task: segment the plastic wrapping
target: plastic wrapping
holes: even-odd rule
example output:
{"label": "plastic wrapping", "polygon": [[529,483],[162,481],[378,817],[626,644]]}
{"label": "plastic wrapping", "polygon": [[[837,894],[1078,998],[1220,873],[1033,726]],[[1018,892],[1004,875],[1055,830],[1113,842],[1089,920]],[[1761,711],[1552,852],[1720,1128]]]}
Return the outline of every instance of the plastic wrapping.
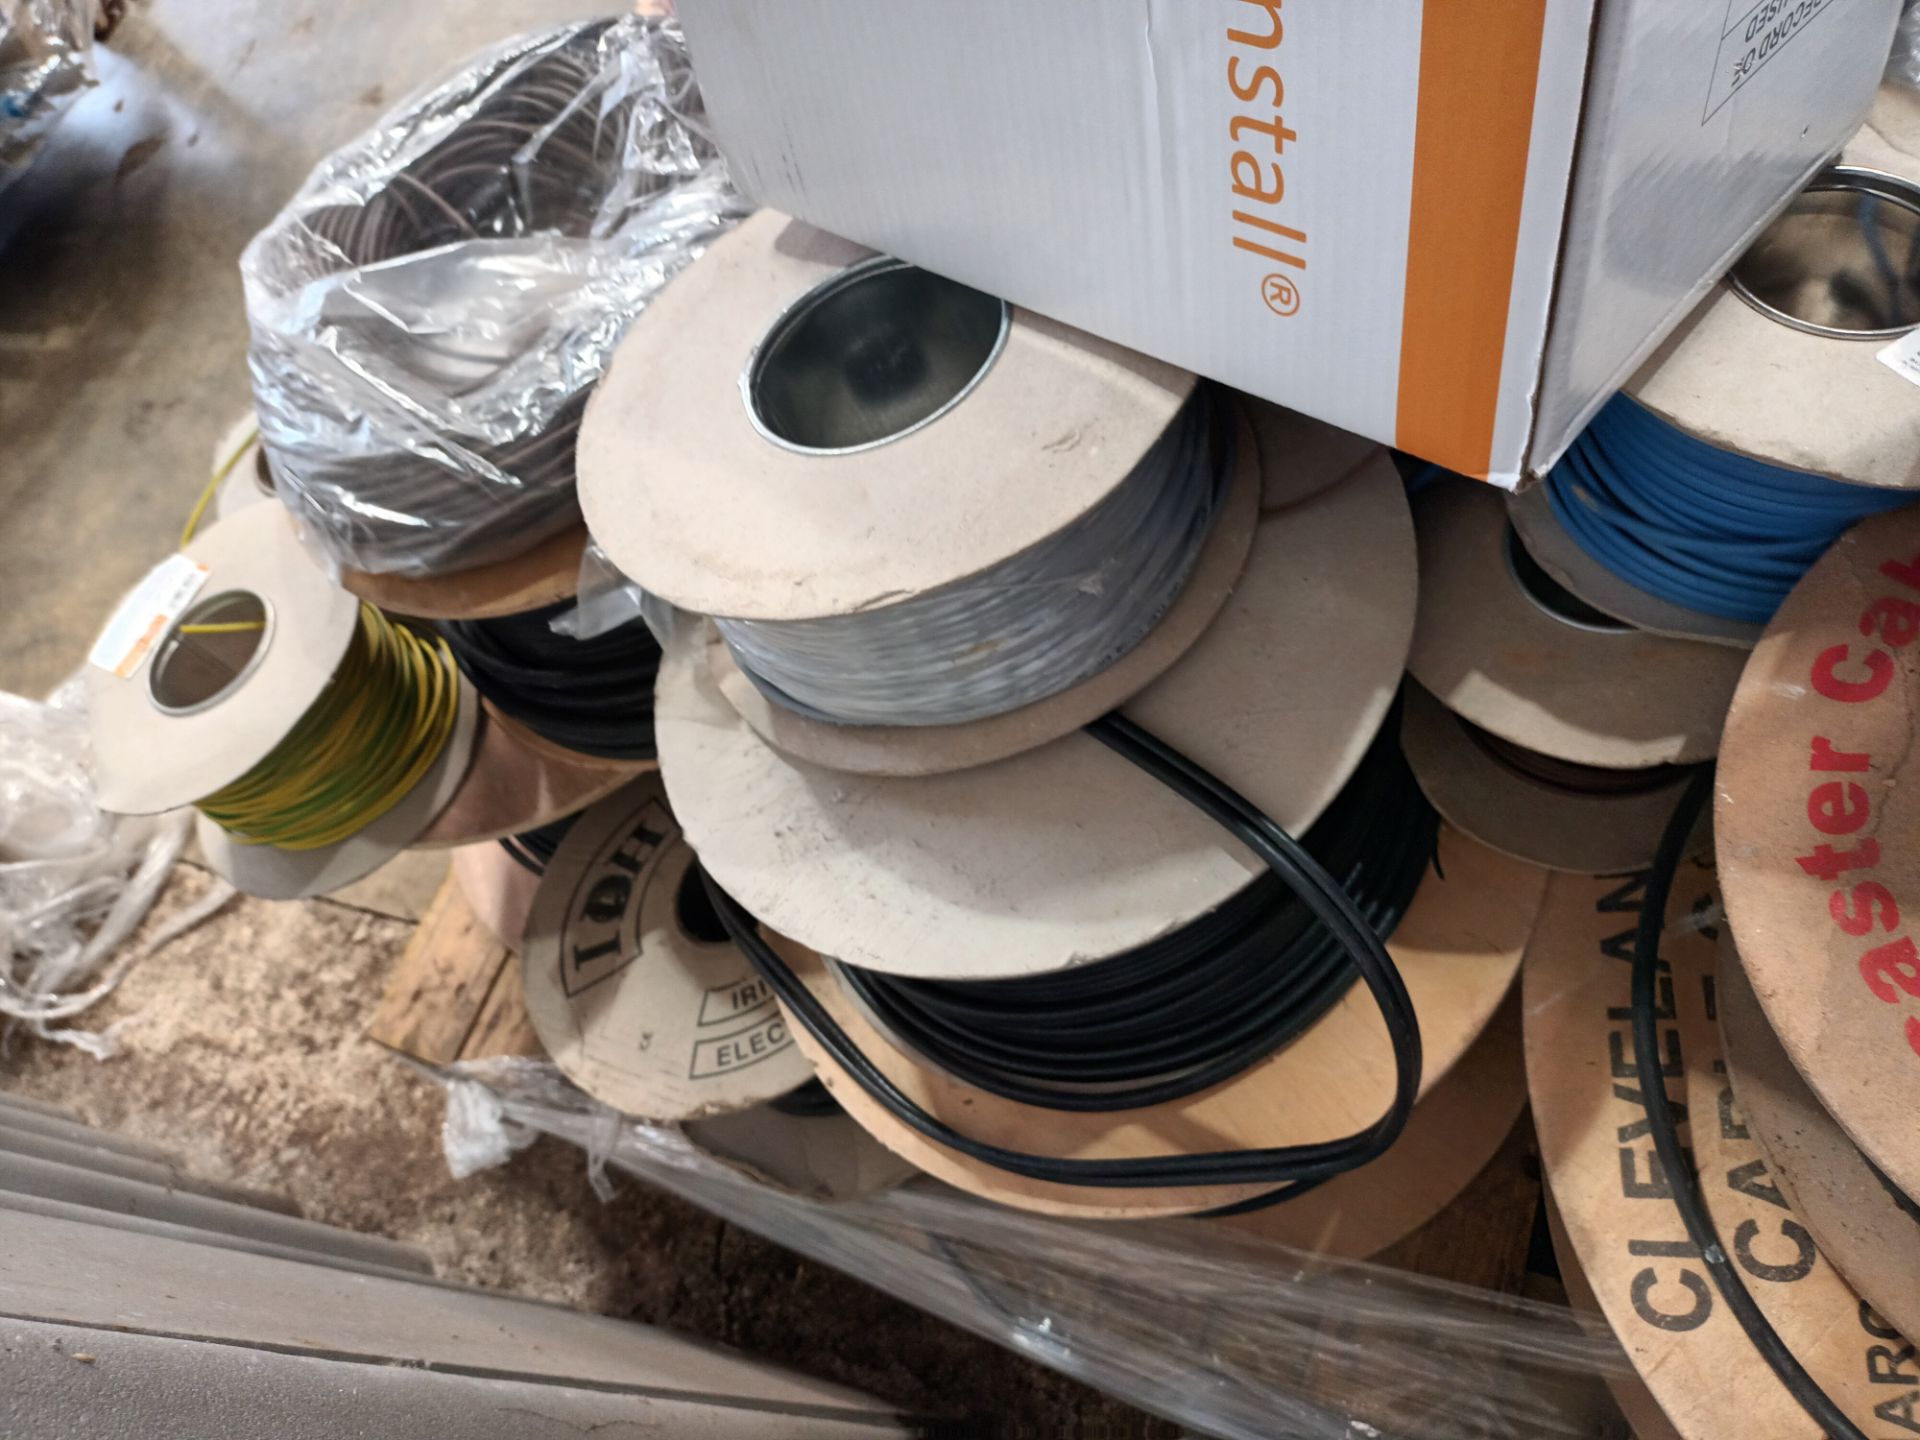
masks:
{"label": "plastic wrapping", "polygon": [[[0,692],[0,956],[0,1014],[45,1038],[75,1044],[102,1059],[114,1051],[113,1036],[57,1027],[108,994],[144,951],[121,948],[151,907],[185,845],[191,827],[188,811],[148,818],[112,815],[98,809],[88,774],[89,734],[80,682],[71,680],[45,704]],[[173,934],[210,911],[205,903],[169,928]],[[209,897],[217,905],[233,892]]]}
{"label": "plastic wrapping", "polygon": [[405,102],[360,139],[323,161],[283,212],[248,247],[241,260],[252,339],[250,362],[261,435],[278,494],[337,563],[366,571],[422,575],[472,568],[519,552],[574,523],[574,434],[588,394],[628,326],[664,284],[747,212],[710,143],[681,35],[674,21],[632,16],[561,27],[511,42],[473,61],[450,80]]}
{"label": "plastic wrapping", "polygon": [[[590,1162],[635,1174],[716,1214],[1116,1396],[1212,1436],[1325,1438],[1591,1436],[1608,1403],[1598,1393],[1603,1378],[1631,1373],[1613,1341],[1588,1334],[1565,1310],[1358,1263],[1338,1263],[1191,1220],[1121,1225],[1065,1222],[995,1207],[925,1179],[868,1198],[832,1203],[800,1198],[748,1178],[699,1152],[680,1131],[621,1118],[578,1091],[545,1061],[493,1060],[455,1066],[457,1084],[482,1083],[500,1099],[498,1123],[555,1134],[587,1149]],[[466,1126],[482,1109],[466,1103],[447,1134],[451,1154],[470,1155],[492,1143]]]}
{"label": "plastic wrapping", "polygon": [[1893,45],[1886,73],[1886,78],[1913,88],[1920,88],[1920,0],[1905,0],[1903,12],[1896,29]]}
{"label": "plastic wrapping", "polygon": [[77,94],[96,83],[92,60],[93,0],[0,0],[0,190],[4,190],[31,162],[60,114]]}

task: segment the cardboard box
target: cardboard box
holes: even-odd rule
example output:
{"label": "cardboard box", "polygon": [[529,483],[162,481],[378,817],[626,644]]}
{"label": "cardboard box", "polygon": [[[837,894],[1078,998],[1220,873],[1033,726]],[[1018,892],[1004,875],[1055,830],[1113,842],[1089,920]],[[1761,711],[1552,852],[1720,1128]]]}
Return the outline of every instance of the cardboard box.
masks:
{"label": "cardboard box", "polygon": [[739,182],[762,203],[1223,382],[1506,487],[1544,469],[1769,219],[1854,131],[1874,95],[1900,5],[1886,0],[679,0],[710,115]]}

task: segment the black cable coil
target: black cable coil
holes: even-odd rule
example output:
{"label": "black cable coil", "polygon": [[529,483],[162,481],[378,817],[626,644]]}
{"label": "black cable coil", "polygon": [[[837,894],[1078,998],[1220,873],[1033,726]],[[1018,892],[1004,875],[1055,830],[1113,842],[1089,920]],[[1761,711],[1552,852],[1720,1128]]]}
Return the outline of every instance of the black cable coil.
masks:
{"label": "black cable coil", "polygon": [[550,621],[574,605],[568,601],[544,609],[491,620],[441,622],[441,628],[460,668],[480,694],[503,713],[554,744],[578,753],[606,759],[638,761],[656,758],[653,718],[654,684],[661,657],[660,646],[647,624],[639,618],[594,638],[576,640],[552,631]]}
{"label": "black cable coil", "polygon": [[[1321,942],[1289,946],[1293,959],[1332,953],[1367,987],[1383,1017],[1395,1061],[1395,1090],[1385,1113],[1368,1128],[1340,1139],[1287,1146],[1116,1159],[1074,1159],[1033,1154],[973,1139],[922,1108],[861,1051],[822,1004],[760,935],[754,919],[709,876],[703,877],[723,925],[797,1022],[806,1026],[836,1066],[903,1124],[952,1151],[1012,1174],[1060,1185],[1112,1188],[1274,1186],[1264,1194],[1209,1213],[1236,1213],[1284,1200],[1384,1155],[1403,1130],[1417,1098],[1423,1058],[1417,1015],[1379,930],[1397,923],[1431,856],[1437,823],[1398,756],[1397,727],[1390,716],[1376,744],[1393,757],[1365,765],[1366,784],[1400,799],[1399,820],[1376,829],[1366,823],[1366,811],[1395,809],[1374,793],[1347,813],[1353,827],[1338,844],[1322,841],[1333,863],[1365,863],[1363,829],[1375,843],[1390,839],[1397,864],[1367,866],[1367,895],[1357,901],[1314,855],[1231,788],[1130,721],[1114,713],[1086,727],[1086,732],[1179,793],[1248,846],[1311,916]],[[1276,1049],[1317,1003],[1324,1009],[1346,986],[1335,976],[1320,990],[1304,985],[1299,1010],[1270,1006],[1265,1038],[1237,1035],[1196,1063],[1195,1051],[1151,1061],[1173,1069],[1172,1079],[1143,1080],[1129,1103],[1163,1083],[1183,1095],[1229,1076],[1229,1056],[1258,1059]],[[1019,1064],[1031,1066],[1030,1032],[1021,1035]],[[1032,1083],[997,1067],[996,1084]],[[1046,1088],[1050,1105],[1060,1109],[1065,1089]],[[1243,974],[1265,980],[1260,964],[1248,963]],[[1110,1108],[1114,1097],[1105,1094],[1096,1108]],[[1220,1072],[1201,1082],[1203,1069]]]}
{"label": "black cable coil", "polygon": [[498,843],[507,854],[523,868],[537,876],[544,876],[560,844],[579,818],[577,813],[527,832],[501,839]]}
{"label": "black cable coil", "polygon": [[[305,233],[292,260],[314,279],[476,240],[516,240],[548,233],[579,238],[618,232],[620,222],[683,178],[623,164],[630,149],[650,142],[635,126],[661,131],[703,113],[684,49],[677,40],[652,46],[667,75],[663,114],[653,117],[650,96],[629,95],[604,109],[607,58],[600,42],[617,21],[588,24],[496,81],[494,90],[441,141],[390,178],[362,204],[321,206],[299,217]],[[484,435],[447,432],[410,447],[336,458],[306,453],[293,460],[298,483],[278,487],[307,513],[347,562],[368,571],[420,572],[424,544],[432,543],[434,573],[470,568],[519,553],[576,520],[574,446],[592,380],[590,375],[537,430],[500,441]],[[406,346],[400,363],[451,397],[463,396],[492,381],[515,357],[510,353],[472,353],[425,332],[397,336],[396,326],[377,319],[364,343]],[[281,366],[255,380],[299,403],[305,378]],[[276,472],[289,461],[265,446]]]}
{"label": "black cable coil", "polygon": [[[1140,1108],[1180,1099],[1232,1078],[1295,1040],[1345,994],[1359,976],[1352,958],[1279,878],[1268,872],[1218,907],[1172,933],[1106,960],[1053,974],[1000,981],[930,981],[835,965],[839,977],[904,1046],[960,1081],[1019,1103],[1056,1110],[1101,1113]],[[1374,934],[1389,938],[1411,902],[1434,852],[1438,818],[1412,777],[1390,719],[1343,791],[1303,838],[1303,847],[1355,899]]]}

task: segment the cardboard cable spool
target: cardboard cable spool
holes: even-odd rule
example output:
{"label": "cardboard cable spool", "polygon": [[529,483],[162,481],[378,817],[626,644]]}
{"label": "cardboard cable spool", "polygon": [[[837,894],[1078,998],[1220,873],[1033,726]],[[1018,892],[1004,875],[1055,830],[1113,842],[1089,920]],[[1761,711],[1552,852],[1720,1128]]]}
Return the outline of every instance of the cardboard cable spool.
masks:
{"label": "cardboard cable spool", "polygon": [[1718,974],[1722,1036],[1739,1108],[1766,1154],[1774,1179],[1825,1255],[1857,1291],[1897,1329],[1907,1336],[1920,1335],[1920,1206],[1898,1192],[1869,1163],[1825,1110],[1795,1069],[1770,1027],[1741,965],[1730,929],[1720,935]]}
{"label": "cardboard cable spool", "polygon": [[527,1009],[551,1058],[580,1088],[621,1112],[657,1121],[681,1121],[746,1109],[788,1093],[812,1078],[770,990],[727,936],[709,906],[692,853],[683,842],[658,780],[647,777],[584,813],[562,840],[537,889],[522,942]]}
{"label": "cardboard cable spool", "polygon": [[1682,771],[1646,789],[1609,793],[1588,793],[1566,789],[1520,771],[1487,749],[1457,717],[1416,681],[1408,683],[1402,718],[1402,747],[1424,793],[1441,815],[1460,830],[1506,855],[1555,870],[1584,874],[1617,873],[1651,861],[1662,827],[1688,782]]}
{"label": "cardboard cable spool", "polygon": [[[1645,1129],[1629,1019],[1632,935],[1643,890],[1642,879],[1555,877],[1528,952],[1524,978],[1527,1067],[1542,1159],[1567,1248],[1642,1381],[1676,1431],[1689,1440],[1715,1440],[1730,1433],[1817,1437],[1819,1432],[1767,1366],[1723,1301],[1689,1239]],[[1699,1171],[1709,1215],[1756,1301],[1801,1363],[1853,1419],[1875,1434],[1876,1406],[1920,1407],[1920,1388],[1875,1384],[1875,1350],[1888,1360],[1891,1328],[1859,1300],[1821,1256],[1768,1175],[1764,1158],[1742,1124],[1724,1076],[1712,1010],[1713,939],[1693,917],[1711,913],[1712,871],[1690,862],[1677,879],[1661,951],[1672,978],[1660,986],[1663,1076]]]}
{"label": "cardboard cable spool", "polygon": [[457,847],[452,854],[450,870],[473,916],[507,949],[518,955],[521,950],[533,901],[541,877],[517,861],[498,841],[484,841]]}
{"label": "cardboard cable spool", "polygon": [[[977,346],[950,356],[920,339],[885,373],[937,373],[945,406],[913,415],[892,437],[829,451],[773,437],[778,425],[754,378],[764,357],[781,357],[782,319],[808,313],[812,294],[870,255],[868,251],[766,210],[718,241],[636,320],[589,405],[579,441],[580,498],[592,532],[616,567],[650,592],[696,614],[777,622],[845,616],[896,604],[970,580],[1057,535],[1110,498],[1194,396],[1195,376],[1019,309],[1008,309],[997,344],[980,324]],[[763,704],[736,671],[741,706],[781,748],[816,762],[874,774],[929,774],[1043,745],[1109,709],[1172,664],[1224,598],[1257,496],[1244,466],[1203,566],[1229,579],[1192,588],[1144,645],[1075,692],[971,727],[887,727],[878,731],[812,724]],[[803,407],[829,419],[859,402],[834,394]],[[900,344],[910,316],[868,348]],[[974,307],[999,303],[968,291]]]}
{"label": "cardboard cable spool", "polygon": [[[1772,464],[1870,487],[1920,490],[1920,434],[1912,382],[1877,361],[1886,335],[1852,337],[1810,333],[1766,313],[1723,280],[1630,379],[1624,392],[1682,431],[1728,451]],[[1543,569],[1587,603],[1647,631],[1746,649],[1758,641],[1762,627],[1706,615],[1661,600],[1615,576],[1589,557],[1552,516],[1544,487],[1535,487],[1512,500],[1512,522]],[[1920,103],[1909,88],[1891,81],[1880,92],[1867,123],[1845,147],[1839,163],[1920,185]],[[1835,226],[1835,243],[1855,222],[1838,214],[1811,221],[1790,211],[1748,253],[1748,262],[1784,237],[1821,245],[1820,223]],[[1807,299],[1821,298],[1820,276],[1806,280]]]}
{"label": "cardboard cable spool", "polygon": [[[1091,737],[1076,733],[1010,759],[956,773],[918,778],[855,777],[784,757],[753,732],[713,684],[700,645],[720,643],[709,634],[704,642],[667,647],[656,702],[656,732],[673,807],[707,869],[751,914],[804,946],[869,969],[932,978],[989,978],[1042,973],[1117,954],[1176,929],[1243,888],[1261,863],[1186,800]],[[1171,669],[1124,706],[1122,712],[1251,800],[1292,834],[1302,833],[1342,788],[1376,733],[1400,682],[1415,605],[1414,546],[1403,490],[1383,455],[1352,480],[1261,521],[1242,581],[1211,627]]]}
{"label": "cardboard cable spool", "polygon": [[1324,1183],[1296,1199],[1241,1216],[1207,1222],[1328,1257],[1366,1260],[1420,1229],[1454,1203],[1497,1154],[1526,1107],[1518,988],[1510,986],[1508,996],[1481,1036],[1420,1101],[1401,1136],[1385,1155],[1365,1166]]}
{"label": "cardboard cable spool", "polygon": [[416,848],[444,848],[503,838],[536,829],[587,808],[614,793],[639,776],[657,770],[657,762],[612,760],[573,752],[548,741],[483,701],[483,714],[473,762],[453,799],[415,843]]}
{"label": "cardboard cable spool", "polygon": [[1235,471],[1221,510],[1184,586],[1157,624],[1137,645],[1094,675],[1062,691],[1009,712],[959,724],[932,726],[842,725],[810,718],[769,699],[742,670],[725,642],[707,647],[710,675],[731,704],[763,739],[792,758],[850,773],[890,776],[936,775],[1012,757],[1073,731],[1124,703],[1179,659],[1203,634],[1233,590],[1246,563],[1258,519],[1265,459],[1246,416],[1235,416]]}
{"label": "cardboard cable spool", "polygon": [[1743,665],[1743,656],[1725,647],[1658,636],[1577,609],[1540,582],[1508,524],[1504,499],[1484,483],[1444,479],[1424,489],[1412,502],[1420,551],[1421,604],[1408,665],[1413,676],[1449,709],[1482,729],[1529,750],[1590,767],[1632,769],[1709,760],[1716,752],[1724,718]]}
{"label": "cardboard cable spool", "polygon": [[[126,598],[97,643],[87,671],[93,725],[95,790],[101,807],[118,813],[152,814],[195,803],[245,776],[286,738],[331,682],[358,629],[360,602],[334,586],[305,552],[280,506],[251,506],[203,531],[184,552],[163,562]],[[479,706],[471,687],[460,677],[453,735],[426,773],[399,802],[352,837],[321,849],[297,851],[240,843],[202,814],[196,823],[199,842],[211,867],[247,894],[285,900],[323,893],[365,876],[417,839],[457,792],[471,758]],[[177,626],[186,623],[250,622],[264,621],[260,630],[207,637],[197,646],[178,645]]]}
{"label": "cardboard cable spool", "polygon": [[[1386,1111],[1396,1081],[1390,1042],[1370,993],[1359,983],[1296,1042],[1232,1080],[1186,1099],[1114,1114],[1061,1112],[1017,1104],[955,1080],[921,1063],[870,1020],[818,955],[776,937],[776,948],[862,1052],[917,1104],[972,1139],[1024,1152],[1068,1159],[1121,1158],[1293,1145],[1337,1138],[1363,1129]],[[1419,1018],[1424,1047],[1423,1096],[1444,1080],[1490,1024],[1511,987],[1546,882],[1545,872],[1507,860],[1457,835],[1443,831],[1438,860],[1389,944]],[[833,1095],[870,1133],[915,1165],[954,1186],[1012,1206],[1062,1216],[1116,1219],[1190,1214],[1262,1195],[1268,1186],[1167,1187],[1132,1190],[1056,1184],[1010,1174],[933,1142],[886,1111],[840,1069],[803,1027],[796,1027],[798,1041]]]}
{"label": "cardboard cable spool", "polygon": [[1744,969],[1788,1057],[1854,1143],[1908,1197],[1920,1192],[1920,964],[1909,922],[1920,906],[1920,772],[1915,765],[1914,737],[1920,711],[1920,510],[1908,509],[1867,520],[1843,536],[1790,593],[1750,660],[1729,716],[1718,775],[1715,827],[1721,881]]}
{"label": "cardboard cable spool", "polygon": [[389,612],[426,620],[478,620],[504,617],[538,609],[572,598],[577,592],[582,559],[589,538],[585,525],[576,523],[518,555],[472,569],[420,577],[365,572],[352,569],[343,570],[342,583],[351,592]]}

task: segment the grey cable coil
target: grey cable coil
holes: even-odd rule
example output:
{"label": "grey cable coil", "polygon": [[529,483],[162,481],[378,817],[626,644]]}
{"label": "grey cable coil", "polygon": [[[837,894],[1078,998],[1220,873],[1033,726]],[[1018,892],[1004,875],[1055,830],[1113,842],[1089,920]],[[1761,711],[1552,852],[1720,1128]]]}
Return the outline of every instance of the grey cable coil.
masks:
{"label": "grey cable coil", "polygon": [[778,623],[717,617],[715,624],[744,673],[774,702],[814,718],[842,724],[926,726],[967,723],[1032,704],[1091,678],[1137,646],[1179,597],[1218,516],[1233,462],[1233,433],[1217,400],[1203,388],[1131,473],[1106,499],[1061,532],[976,576],[893,606],[841,616]]}

